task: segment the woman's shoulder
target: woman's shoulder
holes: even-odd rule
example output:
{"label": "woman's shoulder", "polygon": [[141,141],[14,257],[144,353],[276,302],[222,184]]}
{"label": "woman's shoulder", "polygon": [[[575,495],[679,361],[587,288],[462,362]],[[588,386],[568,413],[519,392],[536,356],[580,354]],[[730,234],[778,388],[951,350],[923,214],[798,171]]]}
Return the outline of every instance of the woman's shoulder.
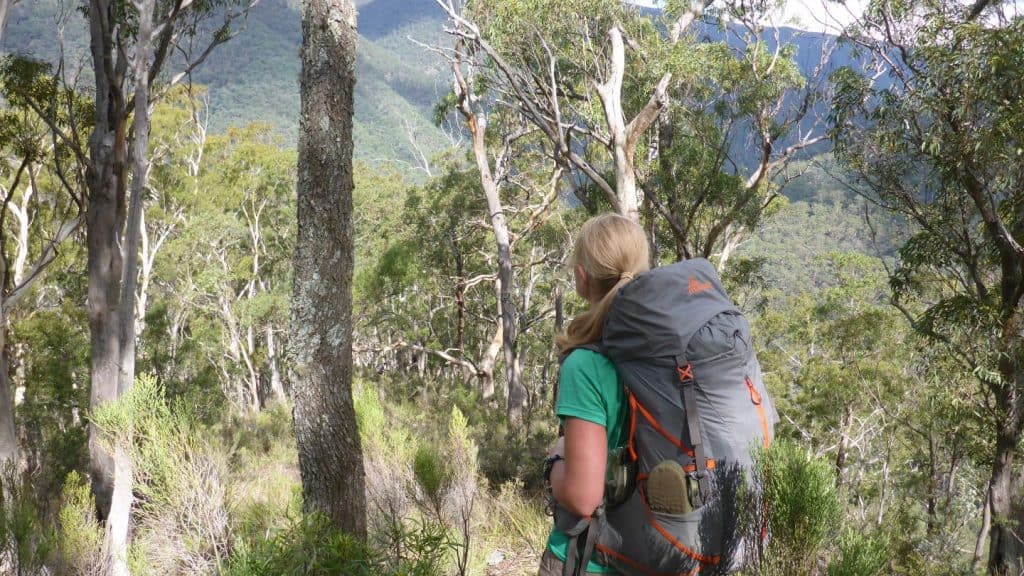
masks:
{"label": "woman's shoulder", "polygon": [[604,355],[592,349],[580,347],[573,350],[568,354],[562,364],[562,371],[576,371],[580,370],[589,371],[598,371],[602,372],[615,370],[613,363]]}

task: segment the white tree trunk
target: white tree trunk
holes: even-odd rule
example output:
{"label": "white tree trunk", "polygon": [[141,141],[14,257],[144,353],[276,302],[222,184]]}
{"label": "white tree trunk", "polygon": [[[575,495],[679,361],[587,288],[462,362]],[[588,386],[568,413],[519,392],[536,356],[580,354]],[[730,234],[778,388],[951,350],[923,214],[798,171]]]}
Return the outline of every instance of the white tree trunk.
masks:
{"label": "white tree trunk", "polygon": [[109,556],[110,568],[112,576],[131,576],[127,564],[128,538],[131,508],[134,500],[132,491],[133,477],[133,466],[127,447],[118,445],[115,449],[113,457],[114,467],[114,476],[113,489],[110,512],[106,522],[105,543],[107,552]]}
{"label": "white tree trunk", "polygon": [[10,9],[10,7],[17,3],[17,0],[0,0],[0,42],[2,42]]}
{"label": "white tree trunk", "polygon": [[612,47],[610,75],[603,83],[595,83],[595,87],[601,100],[609,130],[616,184],[616,196],[613,200],[613,206],[618,213],[639,224],[641,203],[637,188],[634,161],[635,150],[640,137],[657,118],[660,110],[666,103],[665,94],[672,76],[669,72],[662,77],[645,107],[627,124],[622,102],[622,91],[625,69],[625,49],[621,29],[616,25],[609,30],[609,39]]}
{"label": "white tree trunk", "polygon": [[286,402],[286,395],[281,377],[279,371],[274,330],[272,326],[268,324],[265,329],[265,334],[267,349],[267,361],[271,372],[270,379],[270,389],[275,401],[282,402]]}
{"label": "white tree trunk", "polygon": [[502,325],[498,322],[493,336],[484,354],[483,359],[480,364],[480,374],[481,398],[487,400],[494,396],[495,392],[494,375],[494,370],[497,358],[502,346]]}
{"label": "white tree trunk", "polygon": [[31,172],[39,168],[29,167],[30,172],[26,189],[19,202],[7,204],[9,209],[17,221],[16,253],[11,272],[14,286],[19,285],[24,278],[25,269],[30,247],[29,229],[30,225],[29,204],[35,192],[35,174]]}

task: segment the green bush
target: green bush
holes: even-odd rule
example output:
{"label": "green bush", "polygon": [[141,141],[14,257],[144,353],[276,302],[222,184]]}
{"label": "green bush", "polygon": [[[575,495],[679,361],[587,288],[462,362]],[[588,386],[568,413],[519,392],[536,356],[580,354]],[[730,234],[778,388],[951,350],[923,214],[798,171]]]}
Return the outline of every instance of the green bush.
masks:
{"label": "green bush", "polygon": [[30,480],[20,478],[15,465],[9,462],[0,464],[0,565],[6,564],[14,569],[14,574],[33,574],[44,565],[53,551],[55,538],[51,531],[42,526],[37,509],[32,496]]}
{"label": "green bush", "polygon": [[[767,576],[807,576],[816,573],[820,562],[832,553],[830,546],[838,537],[842,506],[837,488],[834,468],[827,460],[811,456],[804,448],[792,442],[779,439],[768,450],[755,453],[755,482],[740,491],[741,510],[749,516],[740,519],[740,528],[747,541],[756,543],[749,573]],[[766,541],[760,538],[761,527],[767,523],[769,537]]]}
{"label": "green bush", "polygon": [[96,507],[88,482],[76,472],[72,472],[66,477],[62,495],[59,516],[59,537],[58,544],[61,573],[83,576],[99,575],[105,573],[106,560],[102,550],[104,533],[103,529],[96,517]]}
{"label": "green bush", "polygon": [[887,565],[889,556],[888,543],[883,535],[874,533],[870,534],[865,534],[852,530],[846,530],[839,543],[839,555],[828,566],[828,576],[875,576],[881,574]]}
{"label": "green bush", "polygon": [[837,490],[835,472],[830,462],[810,456],[804,448],[791,442],[779,441],[772,446],[767,455],[765,494],[770,509],[769,522],[773,545],[793,556],[792,560],[797,566],[806,564],[800,558],[815,558],[829,539],[835,537],[842,510]]}
{"label": "green bush", "polygon": [[102,440],[112,452],[114,446],[125,447],[132,461],[134,477],[133,491],[139,496],[139,503],[133,511],[135,529],[129,554],[134,574],[162,574],[188,572],[207,572],[227,558],[231,536],[227,507],[229,482],[227,454],[207,438],[193,411],[180,404],[170,406],[164,398],[163,390],[153,377],[143,375],[117,400],[101,407],[92,416],[92,420],[102,433]]}
{"label": "green bush", "polygon": [[445,538],[432,524],[412,531],[402,527],[398,540],[403,543],[403,552],[393,565],[387,556],[349,535],[334,529],[323,516],[311,515],[300,519],[286,528],[254,542],[238,543],[223,576],[347,575],[352,576],[441,576],[440,562],[444,547]]}
{"label": "green bush", "polygon": [[413,474],[424,495],[438,518],[442,517],[443,504],[445,496],[444,492],[448,487],[451,481],[452,473],[442,455],[432,446],[421,444],[417,449],[413,458]]}

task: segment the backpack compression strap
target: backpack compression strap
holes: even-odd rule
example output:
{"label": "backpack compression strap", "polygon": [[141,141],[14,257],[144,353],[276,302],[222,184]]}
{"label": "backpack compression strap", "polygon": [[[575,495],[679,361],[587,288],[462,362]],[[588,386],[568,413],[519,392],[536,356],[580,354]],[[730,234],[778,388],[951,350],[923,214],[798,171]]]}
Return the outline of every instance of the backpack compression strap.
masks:
{"label": "backpack compression strap", "polygon": [[576,526],[570,530],[565,531],[569,538],[562,576],[581,576],[585,574],[597,542],[606,523],[604,516],[604,505],[602,504],[594,512],[591,518],[580,519]]}
{"label": "backpack compression strap", "polygon": [[710,497],[710,481],[708,473],[707,460],[702,439],[702,427],[696,395],[696,389],[691,364],[681,356],[676,356],[677,371],[679,375],[682,399],[685,410],[689,436],[694,454],[696,471],[695,476],[698,481],[702,501],[707,502]]}

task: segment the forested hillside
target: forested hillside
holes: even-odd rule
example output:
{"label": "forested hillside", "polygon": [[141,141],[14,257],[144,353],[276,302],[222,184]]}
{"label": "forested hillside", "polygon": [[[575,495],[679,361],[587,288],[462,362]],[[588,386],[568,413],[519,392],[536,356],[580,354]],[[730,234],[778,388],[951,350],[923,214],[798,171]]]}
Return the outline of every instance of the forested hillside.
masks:
{"label": "forested hillside", "polygon": [[[450,141],[433,122],[433,104],[448,90],[449,76],[442,71],[440,58],[415,42],[432,45],[446,41],[441,31],[441,14],[432,0],[405,2],[378,0],[360,3],[360,43],[357,63],[360,74],[356,96],[356,127],[357,157],[374,163],[397,161],[412,173],[434,152],[450,147]],[[298,4],[284,0],[263,0],[248,14],[242,34],[214,52],[193,76],[193,82],[208,87],[209,128],[216,132],[253,122],[269,123],[283,138],[283,145],[293,147],[297,137],[299,102],[298,75],[301,22]],[[14,5],[2,49],[56,62],[60,45],[54,41],[54,31],[62,25],[68,74],[82,73],[80,84],[87,89],[92,78],[88,66],[82,66],[88,56],[87,23],[70,5],[54,0],[30,0]]]}
{"label": "forested hillside", "polygon": [[[1024,573],[1024,331],[1024,202],[1020,136],[1024,131],[1024,19],[1008,4],[956,0],[876,2],[837,37],[778,27],[774,5],[731,0],[709,4],[669,1],[655,10],[613,0],[263,0],[254,6],[233,0],[18,0],[0,15],[0,488],[0,575],[194,575],[523,576],[569,549],[551,529],[550,506],[596,515],[606,477],[617,475],[643,528],[627,531],[666,546],[659,558],[631,558],[605,540],[596,557],[627,575],[736,573],[748,576],[1004,575]],[[691,276],[668,301],[699,301],[720,284],[736,305],[697,329],[723,348],[659,355],[658,329],[635,334],[652,354],[614,367],[585,349],[605,387],[568,376],[556,340],[603,331],[602,304],[650,279],[646,268],[706,259],[706,280]],[[737,396],[700,413],[717,427],[747,426],[754,441],[703,461],[689,423],[677,438],[650,414],[671,405],[684,421],[690,391],[710,403],[699,365],[735,367]],[[685,498],[652,499],[655,471],[644,443],[660,446]],[[667,377],[659,402],[619,395],[629,369]],[[632,236],[606,245],[612,264],[594,257],[592,217],[608,213]],[[565,386],[602,416],[554,415]]]}

